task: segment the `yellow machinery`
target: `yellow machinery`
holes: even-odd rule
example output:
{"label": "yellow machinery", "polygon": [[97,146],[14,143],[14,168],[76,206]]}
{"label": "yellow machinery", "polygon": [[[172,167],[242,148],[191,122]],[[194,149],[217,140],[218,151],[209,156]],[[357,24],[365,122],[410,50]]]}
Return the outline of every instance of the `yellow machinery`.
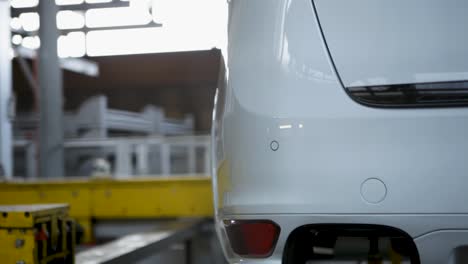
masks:
{"label": "yellow machinery", "polygon": [[213,215],[211,181],[209,177],[182,177],[156,178],[113,179],[84,179],[31,182],[8,182],[0,183],[0,205],[64,203],[70,205],[70,216],[76,220],[84,230],[83,242],[93,242],[92,225],[93,220],[124,219],[172,218],[179,217],[209,217]]}
{"label": "yellow machinery", "polygon": [[56,204],[54,205],[28,205],[6,206],[0,206],[0,257],[1,263],[27,264],[74,263],[75,237],[75,226],[68,216],[68,205]]}

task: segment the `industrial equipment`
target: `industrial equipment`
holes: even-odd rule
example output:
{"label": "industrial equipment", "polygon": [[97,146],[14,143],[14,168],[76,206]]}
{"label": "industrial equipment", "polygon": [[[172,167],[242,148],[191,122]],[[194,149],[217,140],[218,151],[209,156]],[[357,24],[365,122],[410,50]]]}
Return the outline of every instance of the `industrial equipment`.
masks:
{"label": "industrial equipment", "polygon": [[[168,175],[172,173],[207,173],[209,169],[209,138],[201,136],[191,136],[194,129],[194,118],[189,114],[183,119],[168,118],[162,109],[154,106],[146,106],[143,111],[139,113],[108,108],[107,98],[103,96],[94,96],[85,101],[77,111],[66,113],[64,122],[65,136],[64,148],[65,174],[69,176],[89,176],[94,174],[93,164],[98,160],[104,160],[111,163],[108,175],[126,176],[137,175]],[[37,161],[38,145],[33,136],[36,132],[38,124],[38,115],[32,113],[26,114],[18,114],[14,121],[15,139],[13,143],[15,156],[14,177],[37,178]],[[204,161],[196,161],[199,156],[203,157]],[[196,167],[199,162],[205,162],[200,166]]]}
{"label": "industrial equipment", "polygon": [[228,74],[220,78],[213,123],[213,191],[219,235],[230,263],[314,263],[318,261],[389,261],[392,250],[400,255],[402,261],[427,264],[466,263],[468,252],[468,176],[468,102],[468,38],[466,32],[468,2],[456,0],[377,1],[373,0],[230,0]]}
{"label": "industrial equipment", "polygon": [[209,177],[186,177],[155,177],[118,179],[84,178],[48,180],[44,181],[12,181],[0,183],[0,203],[5,205],[65,203],[70,206],[70,216],[79,224],[83,231],[83,243],[95,242],[93,224],[102,220],[132,220],[143,219],[211,217],[213,213],[213,206],[211,198],[211,182]]}
{"label": "industrial equipment", "polygon": [[[157,176],[209,174],[210,160],[209,156],[210,142],[209,136],[173,136],[117,137],[97,139],[69,139],[64,141],[65,155],[65,169],[68,176],[93,176],[96,170],[94,164],[96,160],[103,160],[110,163],[110,172],[107,176],[113,175],[117,178],[126,178],[139,175],[144,176],[153,175]],[[37,177],[37,146],[33,140],[15,140],[15,176],[32,179]]]}
{"label": "industrial equipment", "polygon": [[0,206],[0,259],[2,263],[32,264],[74,263],[75,245],[76,241],[75,232],[75,223],[68,216],[68,206],[63,204],[56,204],[40,205],[26,205]]}
{"label": "industrial equipment", "polygon": [[[194,125],[194,120],[192,116],[188,115],[183,119],[176,119],[165,116],[164,110],[155,106],[147,105],[141,113],[108,108],[107,98],[101,95],[89,98],[74,112],[65,113],[64,128],[65,137],[75,139],[79,138],[104,139],[109,137],[116,133],[121,136],[124,135],[132,136],[139,135],[189,135],[193,133]],[[39,115],[32,113],[21,113],[14,119],[14,132],[16,139],[27,139],[37,128]]]}

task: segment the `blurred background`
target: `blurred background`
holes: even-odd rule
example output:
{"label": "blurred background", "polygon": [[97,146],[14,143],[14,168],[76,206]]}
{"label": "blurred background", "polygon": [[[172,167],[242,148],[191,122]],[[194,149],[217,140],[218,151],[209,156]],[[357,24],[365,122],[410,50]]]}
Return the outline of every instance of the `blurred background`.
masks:
{"label": "blurred background", "polygon": [[[17,263],[65,263],[72,258],[81,263],[224,263],[210,220],[213,214],[210,177],[210,132],[213,101],[219,77],[224,68],[222,53],[226,46],[227,2],[218,0],[10,0],[0,0],[0,175],[3,181],[0,185],[0,208],[3,216],[0,230],[8,230],[0,240],[14,239],[10,249],[0,255]],[[18,220],[12,217],[16,214],[29,219],[31,215],[46,216],[50,219],[17,226]],[[29,231],[34,234],[33,244],[16,242],[26,240]],[[23,251],[35,253],[30,262]],[[41,233],[48,234],[38,240]],[[19,234],[12,231],[20,228]]]}

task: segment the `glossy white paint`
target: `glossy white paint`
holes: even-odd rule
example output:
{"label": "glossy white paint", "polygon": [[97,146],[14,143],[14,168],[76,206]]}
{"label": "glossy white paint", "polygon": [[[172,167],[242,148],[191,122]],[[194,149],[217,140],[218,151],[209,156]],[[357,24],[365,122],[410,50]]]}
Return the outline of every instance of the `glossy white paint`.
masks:
{"label": "glossy white paint", "polygon": [[466,34],[468,2],[463,0],[394,0],[390,1],[382,0],[315,0],[315,4],[328,46],[339,73],[345,86],[354,86],[411,83],[463,80],[468,80],[468,35]]}
{"label": "glossy white paint", "polygon": [[[355,102],[344,92],[332,65],[310,0],[231,0],[230,7],[228,66],[229,78],[226,86],[218,94],[213,131],[213,167],[216,213],[217,219],[270,219],[280,224],[282,231],[274,254],[266,260],[242,260],[246,263],[280,263],[284,244],[290,232],[302,225],[316,223],[364,223],[386,225],[402,229],[415,238],[436,230],[455,229],[468,229],[468,194],[466,190],[468,185],[468,108],[410,109],[381,109],[365,107]],[[363,197],[361,187],[367,179],[377,179],[385,185],[385,196],[380,184],[371,184],[363,191],[371,196],[368,202]],[[226,254],[232,263],[242,261],[230,251],[220,227],[219,233],[225,247]],[[384,76],[388,80],[402,80],[406,77],[396,72],[390,72]],[[428,54],[429,59],[440,59],[443,64],[451,65],[450,58]],[[457,244],[468,244],[468,236],[461,232]],[[279,147],[275,152],[271,148],[271,141],[278,141]],[[222,162],[226,166],[222,176],[217,173]],[[373,39],[375,33],[370,30],[364,38]],[[423,256],[424,263],[440,263]],[[421,252],[427,251],[423,244],[417,244]],[[417,69],[418,65],[413,64],[414,72],[426,72]],[[357,50],[347,49],[350,54],[359,54]],[[365,78],[353,73],[350,78]],[[388,45],[387,49],[400,47]]]}

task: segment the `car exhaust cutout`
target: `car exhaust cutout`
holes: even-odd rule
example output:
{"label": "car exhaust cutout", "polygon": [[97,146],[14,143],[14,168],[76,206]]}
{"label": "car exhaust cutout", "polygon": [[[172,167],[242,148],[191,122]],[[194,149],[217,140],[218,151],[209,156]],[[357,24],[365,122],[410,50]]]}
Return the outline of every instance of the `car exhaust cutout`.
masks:
{"label": "car exhaust cutout", "polygon": [[253,258],[266,258],[272,255],[276,245],[280,232],[280,227],[275,223],[269,220],[224,220],[224,226],[233,252],[242,257]]}

